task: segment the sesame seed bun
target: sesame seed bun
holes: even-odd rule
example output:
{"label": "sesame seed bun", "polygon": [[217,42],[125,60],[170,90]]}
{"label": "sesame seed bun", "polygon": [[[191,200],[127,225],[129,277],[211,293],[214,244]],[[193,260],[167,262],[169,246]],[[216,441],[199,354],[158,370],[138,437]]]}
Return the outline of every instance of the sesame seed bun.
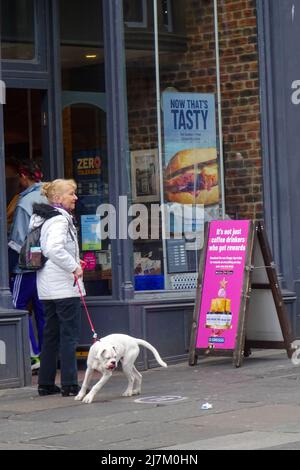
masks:
{"label": "sesame seed bun", "polygon": [[208,205],[217,204],[219,200],[218,173],[217,156],[216,148],[194,148],[180,151],[175,154],[169,162],[165,170],[165,192],[166,200],[170,202],[177,202],[183,204],[201,204]]}

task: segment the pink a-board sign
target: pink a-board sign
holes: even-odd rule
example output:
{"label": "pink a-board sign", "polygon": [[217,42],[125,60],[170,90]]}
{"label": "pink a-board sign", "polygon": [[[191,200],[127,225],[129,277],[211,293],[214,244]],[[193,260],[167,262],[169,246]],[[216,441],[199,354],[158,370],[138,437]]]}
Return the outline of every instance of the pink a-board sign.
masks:
{"label": "pink a-board sign", "polygon": [[247,248],[250,226],[250,220],[223,220],[210,222],[202,283],[202,288],[196,340],[196,348],[228,350],[235,349],[241,303],[247,253]]}

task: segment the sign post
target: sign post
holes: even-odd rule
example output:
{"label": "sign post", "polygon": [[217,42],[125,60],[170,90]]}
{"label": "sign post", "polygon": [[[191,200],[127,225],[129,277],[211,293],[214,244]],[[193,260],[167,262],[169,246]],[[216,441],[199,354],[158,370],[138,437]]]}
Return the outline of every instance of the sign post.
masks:
{"label": "sign post", "polygon": [[259,223],[255,226],[251,220],[222,220],[210,222],[207,226],[205,233],[205,241],[200,260],[199,273],[202,273],[202,279],[198,278],[198,283],[191,337],[189,364],[194,365],[197,361],[197,355],[209,355],[228,356],[233,358],[233,364],[237,367],[241,366],[244,356],[248,355],[251,347],[285,348],[290,358],[292,354],[290,328],[281,295],[275,267],[267,240],[263,225]]}

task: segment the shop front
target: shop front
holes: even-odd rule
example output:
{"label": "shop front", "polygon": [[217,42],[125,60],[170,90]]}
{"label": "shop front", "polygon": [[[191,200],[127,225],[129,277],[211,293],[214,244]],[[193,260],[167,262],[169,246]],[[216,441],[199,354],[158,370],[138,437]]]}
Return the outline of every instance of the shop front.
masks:
{"label": "shop front", "polygon": [[[146,339],[155,345],[168,363],[187,359],[198,271],[198,261],[202,246],[205,221],[224,217],[263,219],[262,172],[256,7],[254,1],[134,0],[1,0],[1,79],[7,93],[0,117],[2,188],[1,217],[3,221],[0,233],[2,267],[0,271],[1,302],[9,298],[8,282],[6,208],[15,193],[15,175],[10,172],[9,163],[13,157],[41,160],[46,180],[62,177],[75,179],[79,198],[75,213],[82,259],[86,261],[84,278],[87,294],[87,306],[99,337],[114,332],[126,333]],[[93,337],[83,310],[81,349],[87,349]],[[155,363],[145,350],[139,364],[146,369]]]}

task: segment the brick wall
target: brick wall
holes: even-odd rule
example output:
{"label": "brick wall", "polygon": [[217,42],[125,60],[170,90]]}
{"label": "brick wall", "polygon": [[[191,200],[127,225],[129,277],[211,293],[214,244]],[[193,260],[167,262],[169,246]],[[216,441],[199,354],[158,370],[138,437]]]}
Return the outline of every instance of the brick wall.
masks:
{"label": "brick wall", "polygon": [[[242,218],[263,218],[262,191],[262,179],[258,66],[255,0],[224,0],[219,3],[219,36],[223,135],[226,211],[232,216]],[[185,14],[186,44],[182,52],[160,52],[160,77],[161,91],[170,86],[174,87],[180,92],[216,92],[216,76],[213,4],[212,0],[185,0]],[[157,132],[154,53],[152,49],[147,57],[142,56],[134,61],[128,59],[127,77],[130,145],[132,149],[139,149],[157,147]]]}

